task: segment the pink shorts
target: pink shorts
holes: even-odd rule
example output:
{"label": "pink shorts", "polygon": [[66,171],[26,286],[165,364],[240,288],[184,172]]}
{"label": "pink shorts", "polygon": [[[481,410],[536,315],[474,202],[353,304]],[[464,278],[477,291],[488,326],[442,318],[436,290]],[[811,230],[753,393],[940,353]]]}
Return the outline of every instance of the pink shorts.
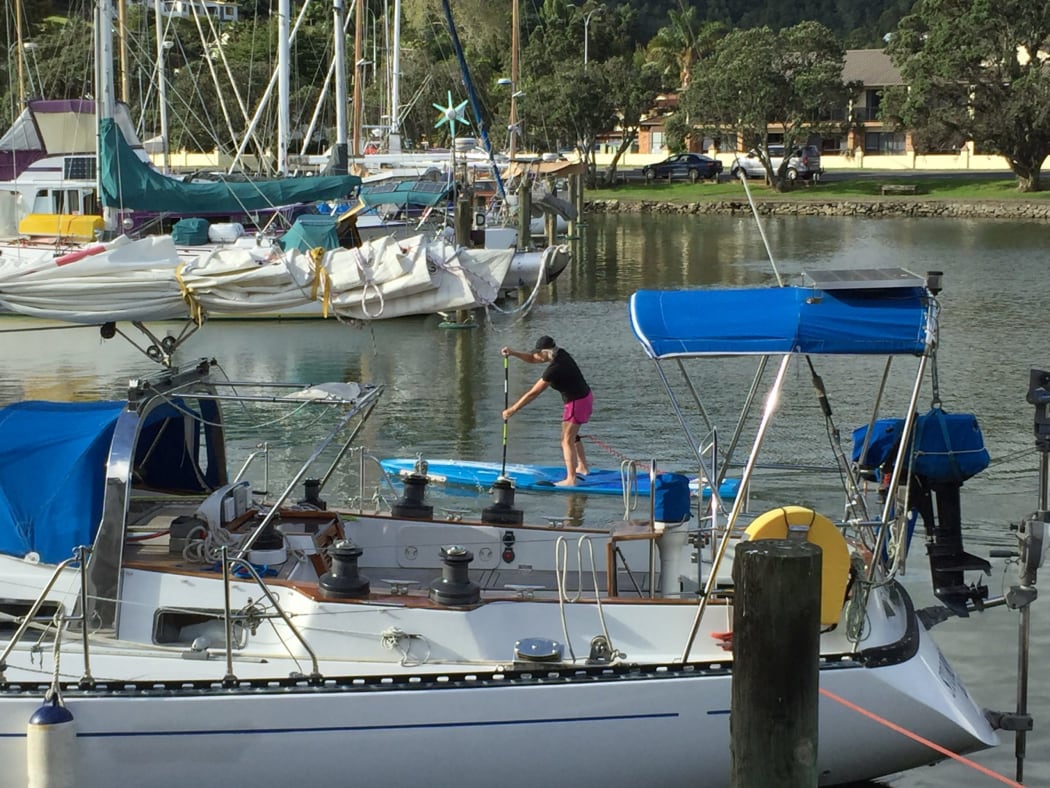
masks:
{"label": "pink shorts", "polygon": [[593,410],[593,392],[589,392],[585,397],[565,403],[562,420],[564,422],[570,422],[582,425],[588,422]]}

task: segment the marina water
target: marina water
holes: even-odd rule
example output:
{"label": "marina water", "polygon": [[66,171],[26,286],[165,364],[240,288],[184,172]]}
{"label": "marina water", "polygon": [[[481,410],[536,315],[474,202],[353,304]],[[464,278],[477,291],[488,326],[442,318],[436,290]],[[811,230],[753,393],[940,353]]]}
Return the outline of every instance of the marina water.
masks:
{"label": "marina water", "polygon": [[[662,468],[683,467],[689,456],[660,380],[628,328],[626,298],[637,289],[777,283],[755,220],[743,216],[588,215],[570,267],[525,315],[508,303],[493,311],[474,329],[440,329],[440,317],[379,321],[360,327],[334,321],[212,321],[185,343],[176,358],[216,357],[232,379],[267,377],[297,381],[368,380],[387,384],[382,403],[356,442],[378,457],[428,456],[501,461],[504,369],[499,347],[531,348],[537,336],[547,333],[575,355],[595,392],[595,416],[584,431],[592,466],[617,468],[622,459],[657,460]],[[762,222],[780,276],[795,284],[804,270],[901,267],[917,273],[944,271],[940,388],[945,410],[976,413],[994,464],[965,484],[962,495],[966,548],[977,555],[1015,546],[1008,527],[1036,509],[1039,461],[1033,447],[1033,407],[1025,402],[1030,368],[1050,368],[1046,309],[1050,299],[1045,224],[1034,222],[777,217]],[[103,342],[94,328],[67,328],[8,316],[0,322],[0,404],[20,399],[120,398],[128,380],[149,370],[153,364],[120,337]],[[1017,613],[1000,607],[967,620],[950,620],[933,630],[939,644],[980,705],[1010,711],[1016,702]],[[1050,700],[1044,656],[1050,649],[1050,591],[1032,606],[1032,669],[1028,706],[1036,721],[1027,743],[1026,785],[1050,787]],[[507,461],[559,465],[559,401],[549,392],[510,420]],[[842,489],[810,483],[804,472],[769,469],[758,475],[751,508],[801,503],[837,516]],[[619,498],[518,493],[516,503],[531,518],[551,517],[595,525],[625,513]],[[263,440],[270,442],[270,490],[285,481],[304,446],[287,446],[286,425],[274,425],[273,434],[244,433],[229,463],[234,470]],[[987,786],[996,782],[963,764],[949,763],[901,775],[894,786]],[[731,367],[698,382],[727,412],[714,415],[728,427],[753,367]],[[850,420],[850,382],[864,377],[844,364],[821,368],[845,442],[857,424]],[[920,606],[934,603],[921,542],[917,538],[903,580]],[[790,427],[770,447],[773,461],[805,466],[826,448],[793,441]],[[1004,734],[1002,747],[975,755],[973,760],[1011,778],[1014,772],[1013,734]],[[430,487],[434,506],[478,511],[491,501],[484,492],[452,494]],[[333,506],[359,493],[354,473],[336,474],[322,495]],[[542,368],[511,361],[509,376],[511,401],[534,382]],[[1017,578],[1013,564],[993,558],[993,575],[984,581],[996,597]],[[294,434],[302,444],[319,437],[308,423],[295,425]],[[364,495],[384,490],[377,479],[370,479]],[[175,324],[156,327],[161,335],[179,330]],[[1039,579],[1050,588],[1050,564]],[[130,325],[121,330],[144,345]],[[808,376],[790,384],[810,388]]]}

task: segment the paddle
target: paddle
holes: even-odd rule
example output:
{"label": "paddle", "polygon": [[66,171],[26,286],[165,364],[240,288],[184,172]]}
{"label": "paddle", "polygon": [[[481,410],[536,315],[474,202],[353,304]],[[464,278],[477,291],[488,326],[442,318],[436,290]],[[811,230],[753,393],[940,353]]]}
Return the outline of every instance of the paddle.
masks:
{"label": "paddle", "polygon": [[[500,478],[506,478],[506,465],[507,453],[508,431],[508,420],[504,417],[502,432],[502,457]],[[504,412],[509,406],[509,356],[504,355]]]}

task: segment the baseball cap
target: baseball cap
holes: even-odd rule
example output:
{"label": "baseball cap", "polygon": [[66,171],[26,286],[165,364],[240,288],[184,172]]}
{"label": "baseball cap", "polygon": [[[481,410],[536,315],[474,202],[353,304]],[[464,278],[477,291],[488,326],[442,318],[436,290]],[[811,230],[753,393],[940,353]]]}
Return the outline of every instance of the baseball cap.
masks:
{"label": "baseball cap", "polygon": [[548,349],[552,349],[556,347],[556,344],[553,338],[547,335],[540,336],[535,344],[534,351],[538,351]]}

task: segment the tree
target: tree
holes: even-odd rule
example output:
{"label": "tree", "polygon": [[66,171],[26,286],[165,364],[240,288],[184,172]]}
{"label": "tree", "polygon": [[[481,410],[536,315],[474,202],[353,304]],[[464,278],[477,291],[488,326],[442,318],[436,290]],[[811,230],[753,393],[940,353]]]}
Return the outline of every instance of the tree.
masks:
{"label": "tree", "polygon": [[830,121],[823,120],[846,107],[847,89],[842,78],[844,50],[830,30],[817,22],[805,22],[775,33],[768,28],[733,31],[719,42],[713,52],[695,65],[689,87],[683,92],[672,128],[704,131],[722,137],[735,136],[738,145],[758,152],[766,168],[768,180],[778,189],[785,188],[789,156],[785,158],[775,173],[770,164],[769,133],[781,133],[786,151],[808,142],[809,135],[824,133],[834,128]]}
{"label": "tree", "polygon": [[971,140],[978,150],[1001,154],[1017,177],[1020,192],[1040,191],[1040,168],[1050,152],[1050,66],[1047,45],[1050,35],[1050,5],[1022,0],[1003,0],[994,4],[979,0],[920,0],[912,14],[903,19],[887,48],[907,87],[886,92],[883,115],[896,118],[903,127],[917,130],[925,144],[936,145]]}
{"label": "tree", "polygon": [[669,10],[669,24],[659,29],[647,46],[650,61],[657,66],[666,88],[676,89],[687,86],[694,63],[712,53],[718,41],[725,36],[729,28],[721,22],[701,21],[696,5],[679,11]]}

